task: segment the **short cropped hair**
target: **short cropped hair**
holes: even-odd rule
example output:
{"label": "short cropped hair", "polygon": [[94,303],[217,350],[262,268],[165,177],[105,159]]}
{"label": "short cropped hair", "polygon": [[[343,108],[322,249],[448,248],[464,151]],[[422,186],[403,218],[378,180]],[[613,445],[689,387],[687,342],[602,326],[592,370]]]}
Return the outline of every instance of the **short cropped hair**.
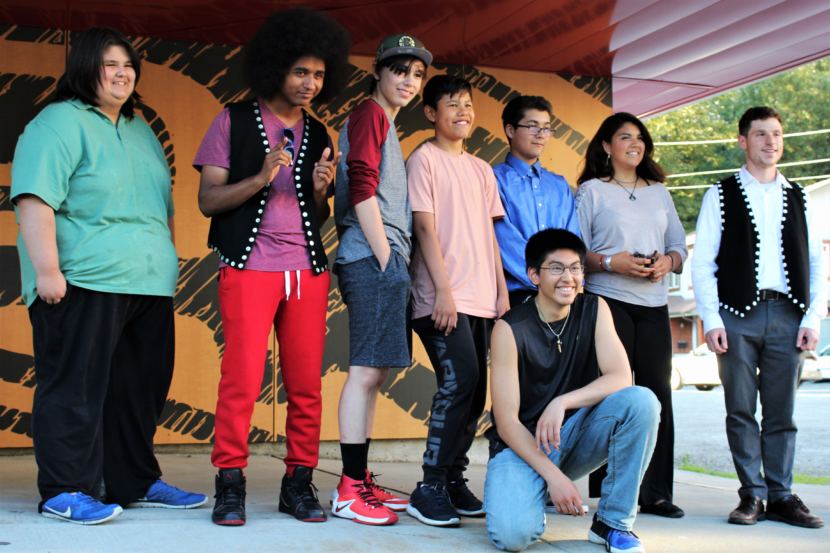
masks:
{"label": "short cropped hair", "polygon": [[472,96],[472,88],[470,82],[463,78],[449,75],[436,75],[429,80],[424,88],[422,99],[424,105],[436,109],[439,101],[444,96],[454,96],[462,92],[466,92]]}
{"label": "short cropped hair", "polygon": [[[60,78],[56,86],[55,101],[77,99],[91,106],[98,106],[97,88],[100,81],[104,54],[110,46],[119,46],[124,48],[135,72],[134,86],[138,86],[141,70],[140,58],[133,46],[120,31],[106,27],[94,27],[71,37],[71,44],[65,72]],[[135,90],[121,107],[120,113],[129,119],[133,117],[135,105],[140,99],[140,95]]]}
{"label": "short cropped hair", "polygon": [[265,99],[271,99],[281,92],[288,71],[298,59],[308,56],[323,60],[325,64],[325,77],[322,89],[314,100],[319,103],[329,101],[342,90],[349,72],[348,56],[351,45],[350,36],[344,27],[328,15],[306,8],[291,8],[270,15],[245,47],[243,70],[247,84],[255,94]]}
{"label": "short cropped hair", "polygon": [[538,232],[530,237],[525,248],[525,256],[526,268],[532,268],[539,270],[549,254],[555,251],[563,249],[575,251],[583,264],[587,253],[587,249],[583,241],[575,234],[566,229],[546,229]]}
{"label": "short cropped hair", "polygon": [[503,110],[502,115],[502,120],[503,126],[511,125],[515,127],[525,115],[528,110],[536,110],[546,112],[552,116],[553,112],[552,107],[549,101],[543,97],[539,96],[518,96],[509,101]]}
{"label": "short cropped hair", "polygon": [[746,137],[751,127],[752,122],[758,120],[764,120],[774,118],[778,120],[783,126],[783,122],[779,113],[771,107],[763,106],[756,106],[750,108],[744,112],[739,121],[738,127],[739,129],[739,134]]}

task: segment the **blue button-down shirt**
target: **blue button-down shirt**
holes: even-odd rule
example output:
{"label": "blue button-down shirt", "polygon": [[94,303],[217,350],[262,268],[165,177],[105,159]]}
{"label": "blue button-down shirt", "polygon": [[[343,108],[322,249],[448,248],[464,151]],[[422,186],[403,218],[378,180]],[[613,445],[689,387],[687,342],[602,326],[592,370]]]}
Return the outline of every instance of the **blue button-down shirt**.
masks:
{"label": "blue button-down shirt", "polygon": [[564,178],[543,168],[537,160],[532,166],[509,153],[505,162],[494,167],[499,193],[506,213],[505,217],[495,222],[495,232],[499,244],[508,290],[532,290],[536,288],[527,277],[524,252],[528,239],[538,231],[550,228],[564,228],[580,236],[573,193]]}

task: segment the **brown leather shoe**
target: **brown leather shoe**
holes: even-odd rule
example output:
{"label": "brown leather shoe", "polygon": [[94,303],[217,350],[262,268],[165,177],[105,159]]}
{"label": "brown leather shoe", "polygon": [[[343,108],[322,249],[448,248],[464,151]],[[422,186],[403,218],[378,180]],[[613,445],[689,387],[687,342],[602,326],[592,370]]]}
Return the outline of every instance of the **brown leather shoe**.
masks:
{"label": "brown leather shoe", "polygon": [[811,513],[797,495],[793,494],[768,504],[767,511],[768,519],[783,522],[800,527],[811,528],[822,528],[824,524],[821,518]]}
{"label": "brown leather shoe", "polygon": [[765,520],[765,514],[763,501],[757,497],[742,497],[739,504],[729,515],[728,522],[732,524],[745,525],[754,525],[760,520]]}

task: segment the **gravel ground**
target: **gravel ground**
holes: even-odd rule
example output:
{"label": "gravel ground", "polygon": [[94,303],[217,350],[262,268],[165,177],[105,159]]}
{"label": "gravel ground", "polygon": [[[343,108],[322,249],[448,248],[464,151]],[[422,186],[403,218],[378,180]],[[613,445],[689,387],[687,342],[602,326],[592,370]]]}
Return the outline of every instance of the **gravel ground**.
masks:
{"label": "gravel ground", "polygon": [[[725,430],[725,410],[722,388],[718,387],[710,391],[698,391],[694,387],[688,386],[681,390],[673,392],[673,406],[675,426],[675,466],[679,467],[684,461],[708,469],[735,473],[728,447]],[[795,461],[795,473],[807,475],[830,477],[830,382],[818,383],[804,382],[797,393],[795,416],[798,432]],[[757,411],[760,420],[760,404]]]}

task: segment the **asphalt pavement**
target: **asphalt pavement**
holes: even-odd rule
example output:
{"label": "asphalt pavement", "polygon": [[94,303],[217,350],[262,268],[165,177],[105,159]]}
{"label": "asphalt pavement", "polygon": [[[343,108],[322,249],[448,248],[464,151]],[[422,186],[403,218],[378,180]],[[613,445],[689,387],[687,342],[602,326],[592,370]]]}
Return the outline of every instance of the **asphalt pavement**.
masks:
{"label": "asphalt pavement", "polygon": [[[734,467],[729,452],[725,428],[725,411],[722,387],[717,387],[710,391],[698,391],[692,385],[672,393],[675,428],[675,466],[680,466],[684,461],[706,469],[735,473]],[[805,381],[797,392],[795,412],[795,419],[798,429],[795,460],[795,473],[804,475],[830,477],[830,382],[814,383]],[[755,416],[760,420],[761,410],[760,405]]]}

